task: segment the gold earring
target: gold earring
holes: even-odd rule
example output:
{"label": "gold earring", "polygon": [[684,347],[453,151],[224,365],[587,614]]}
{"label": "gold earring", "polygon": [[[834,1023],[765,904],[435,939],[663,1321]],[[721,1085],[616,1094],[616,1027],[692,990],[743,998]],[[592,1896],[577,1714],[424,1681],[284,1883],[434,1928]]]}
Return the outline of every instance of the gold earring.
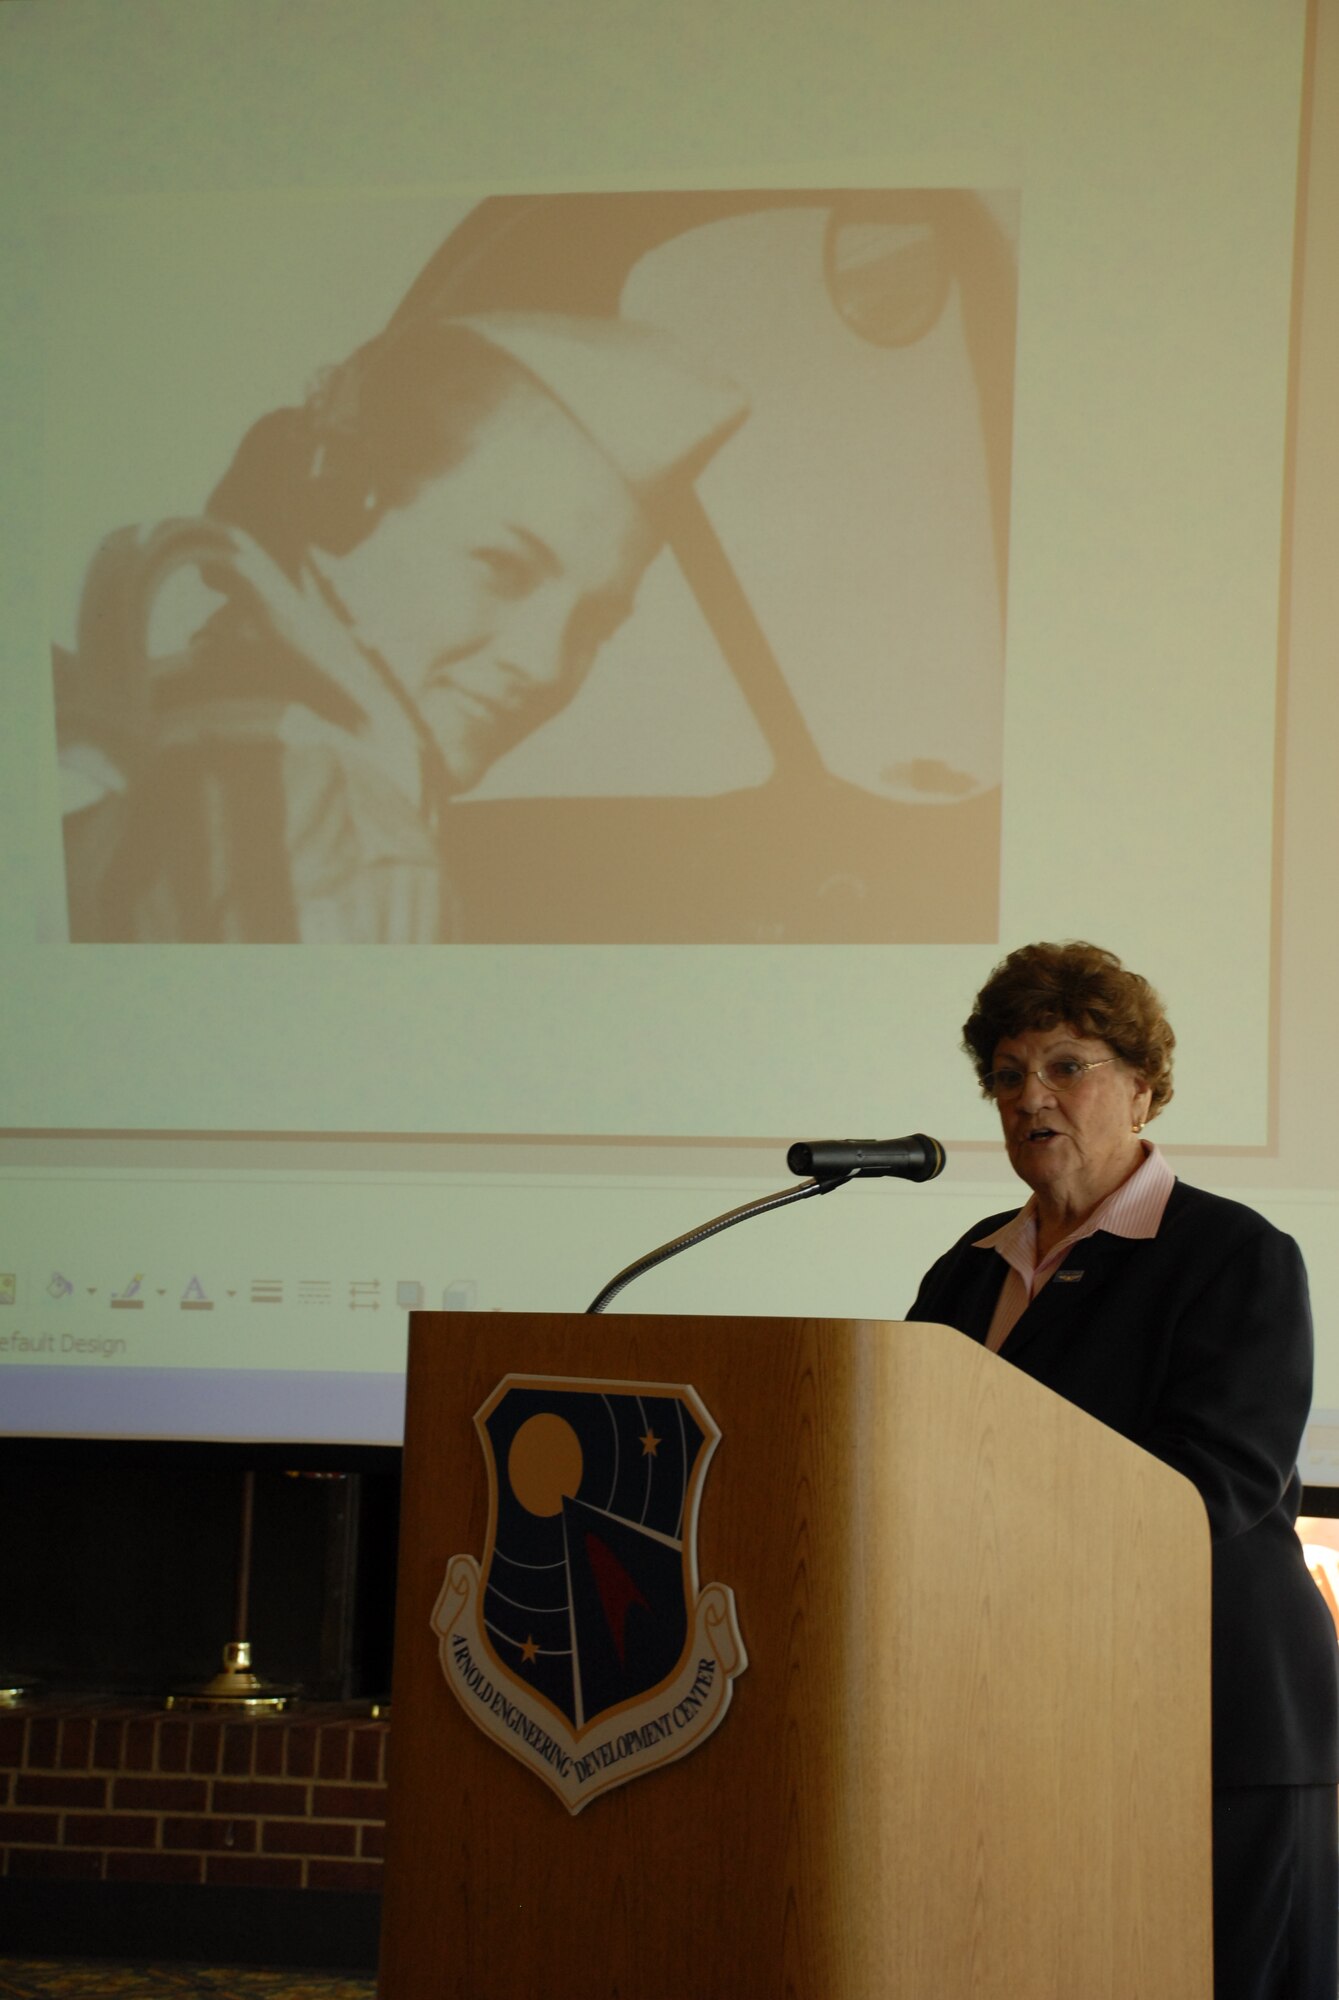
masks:
{"label": "gold earring", "polygon": [[1144,1128],[1146,1121],[1141,1120],[1136,1122],[1132,1128],[1134,1135],[1140,1133]]}

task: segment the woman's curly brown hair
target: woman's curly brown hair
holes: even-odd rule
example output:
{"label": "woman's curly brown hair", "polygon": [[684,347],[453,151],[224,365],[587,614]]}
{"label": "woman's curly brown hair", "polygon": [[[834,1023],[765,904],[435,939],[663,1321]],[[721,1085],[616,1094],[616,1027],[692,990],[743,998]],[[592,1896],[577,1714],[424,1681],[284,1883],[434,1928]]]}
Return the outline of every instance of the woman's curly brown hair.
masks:
{"label": "woman's curly brown hair", "polygon": [[1063,943],[1036,943],[1016,949],[997,965],[978,995],[963,1032],[963,1047],[972,1059],[983,1088],[993,1064],[995,1047],[1003,1037],[1067,1024],[1084,1035],[1104,1041],[1152,1090],[1149,1118],[1157,1115],[1173,1096],[1172,1065],[1175,1036],[1163,1012],[1162,1000],[1144,977],[1125,968],[1115,954],[1082,940]]}

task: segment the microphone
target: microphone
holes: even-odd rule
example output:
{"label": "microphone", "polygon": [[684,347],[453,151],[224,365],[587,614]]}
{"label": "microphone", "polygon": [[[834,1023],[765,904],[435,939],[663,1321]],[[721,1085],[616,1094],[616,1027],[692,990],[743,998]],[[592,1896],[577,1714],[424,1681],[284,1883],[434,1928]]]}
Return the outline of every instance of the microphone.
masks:
{"label": "microphone", "polygon": [[886,1141],[835,1141],[797,1142],[789,1148],[786,1161],[793,1174],[806,1177],[803,1185],[752,1200],[653,1250],[619,1272],[604,1286],[586,1310],[588,1314],[600,1313],[618,1293],[638,1277],[685,1250],[749,1218],[818,1195],[824,1195],[860,1175],[890,1175],[921,1182],[936,1177],[943,1169],[946,1158],[941,1144],[925,1135]]}
{"label": "microphone", "polygon": [[925,1182],[941,1174],[945,1165],[945,1151],[938,1141],[924,1134],[915,1134],[891,1140],[827,1140],[792,1143],[787,1153],[787,1166],[793,1174],[813,1177],[823,1180],[854,1175],[899,1177],[916,1182]]}

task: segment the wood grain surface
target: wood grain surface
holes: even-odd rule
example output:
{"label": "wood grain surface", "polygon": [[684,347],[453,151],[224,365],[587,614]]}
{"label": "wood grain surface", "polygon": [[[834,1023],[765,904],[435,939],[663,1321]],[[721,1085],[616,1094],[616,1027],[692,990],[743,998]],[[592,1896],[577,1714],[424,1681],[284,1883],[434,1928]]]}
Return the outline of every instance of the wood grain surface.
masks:
{"label": "wood grain surface", "polygon": [[[436,1314],[413,1316],[394,1693],[394,1742],[380,1995],[392,2000],[868,2000],[882,1995],[931,2000],[1207,2000],[1209,1989],[1209,1540],[1199,1499],[1184,1480],[959,1335],[939,1327],[736,1318]],[[687,1758],[596,1799],[577,1817],[469,1720],[443,1679],[429,1618],[451,1556],[484,1554],[487,1476],[472,1416],[506,1373],[692,1384],[723,1432],[700,1506],[699,1577],[733,1587],[749,1660],[720,1729]]]}

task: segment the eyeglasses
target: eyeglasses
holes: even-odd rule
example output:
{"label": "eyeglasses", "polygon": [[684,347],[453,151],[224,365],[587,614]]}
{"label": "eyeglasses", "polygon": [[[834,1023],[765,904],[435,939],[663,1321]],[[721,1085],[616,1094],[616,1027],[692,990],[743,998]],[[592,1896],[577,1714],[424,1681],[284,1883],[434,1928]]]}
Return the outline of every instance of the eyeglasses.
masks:
{"label": "eyeglasses", "polygon": [[1074,1088],[1090,1070],[1118,1060],[1114,1056],[1086,1061],[1070,1057],[1054,1058],[1031,1070],[1014,1067],[1005,1067],[992,1071],[982,1081],[988,1094],[997,1101],[1011,1099],[1021,1094],[1029,1077],[1036,1075],[1048,1089],[1062,1093]]}

